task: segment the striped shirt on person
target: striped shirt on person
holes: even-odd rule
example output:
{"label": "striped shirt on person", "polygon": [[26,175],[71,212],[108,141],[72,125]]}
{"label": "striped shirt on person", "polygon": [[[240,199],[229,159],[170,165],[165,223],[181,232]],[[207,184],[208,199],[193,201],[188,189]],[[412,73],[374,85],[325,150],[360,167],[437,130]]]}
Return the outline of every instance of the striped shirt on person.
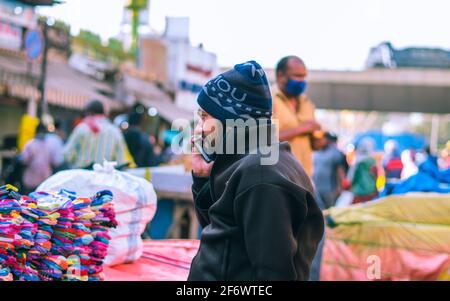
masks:
{"label": "striped shirt on person", "polygon": [[64,154],[65,160],[75,168],[85,168],[94,163],[103,163],[104,160],[111,161],[116,161],[118,165],[126,163],[126,147],[124,138],[119,128],[114,125],[105,117],[100,115],[85,118],[74,130],[67,142],[64,148]]}

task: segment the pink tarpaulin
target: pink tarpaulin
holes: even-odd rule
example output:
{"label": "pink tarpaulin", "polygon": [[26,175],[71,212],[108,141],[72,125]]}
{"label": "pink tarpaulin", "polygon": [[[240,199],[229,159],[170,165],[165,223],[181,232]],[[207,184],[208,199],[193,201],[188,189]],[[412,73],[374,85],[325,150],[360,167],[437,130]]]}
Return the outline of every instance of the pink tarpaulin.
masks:
{"label": "pink tarpaulin", "polygon": [[[372,280],[444,280],[447,278],[446,274],[450,266],[450,254],[432,252],[423,250],[413,250],[390,248],[377,248],[363,247],[356,245],[350,245],[338,240],[326,239],[321,268],[321,280],[361,280],[363,281]],[[377,267],[375,263],[378,257],[379,260],[378,265],[380,270],[379,277],[374,277],[374,271]]]}
{"label": "pink tarpaulin", "polygon": [[[388,248],[356,248],[339,240],[327,239],[325,245],[321,273],[321,280],[428,280],[447,279],[445,273],[450,267],[450,255],[418,250],[403,250]],[[188,275],[190,264],[198,249],[199,240],[149,240],[144,242],[144,252],[141,258],[132,264],[123,264],[104,268],[105,275],[107,281],[185,281]],[[380,265],[381,279],[368,279],[368,269],[372,262],[366,259],[374,255],[380,257]]]}
{"label": "pink tarpaulin", "polygon": [[197,252],[199,244],[199,240],[148,240],[144,242],[144,252],[141,258],[134,262],[129,264],[122,264],[110,267],[105,267],[104,272],[107,281],[185,281],[188,275],[191,262]]}

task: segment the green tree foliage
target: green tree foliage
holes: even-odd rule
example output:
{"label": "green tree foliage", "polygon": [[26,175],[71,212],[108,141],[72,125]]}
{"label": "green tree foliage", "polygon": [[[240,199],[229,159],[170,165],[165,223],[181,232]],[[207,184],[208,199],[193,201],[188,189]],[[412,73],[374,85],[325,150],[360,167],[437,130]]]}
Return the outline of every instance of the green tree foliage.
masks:
{"label": "green tree foliage", "polygon": [[119,64],[119,63],[129,59],[133,59],[133,56],[129,53],[125,51],[122,42],[116,39],[112,38],[109,39],[107,44],[103,44],[101,39],[99,35],[90,31],[86,30],[80,30],[79,34],[73,38],[73,43],[78,46],[84,49],[90,55],[97,59],[115,64]]}

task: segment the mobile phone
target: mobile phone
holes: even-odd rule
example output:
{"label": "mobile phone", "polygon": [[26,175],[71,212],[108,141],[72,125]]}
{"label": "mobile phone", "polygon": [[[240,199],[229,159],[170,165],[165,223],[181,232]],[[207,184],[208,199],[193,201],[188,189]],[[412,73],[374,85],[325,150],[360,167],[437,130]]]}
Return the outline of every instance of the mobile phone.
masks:
{"label": "mobile phone", "polygon": [[202,157],[207,163],[212,163],[210,162],[214,161],[213,157],[205,152],[202,145],[202,141],[198,139],[195,139],[194,141],[194,145],[197,150],[198,150]]}

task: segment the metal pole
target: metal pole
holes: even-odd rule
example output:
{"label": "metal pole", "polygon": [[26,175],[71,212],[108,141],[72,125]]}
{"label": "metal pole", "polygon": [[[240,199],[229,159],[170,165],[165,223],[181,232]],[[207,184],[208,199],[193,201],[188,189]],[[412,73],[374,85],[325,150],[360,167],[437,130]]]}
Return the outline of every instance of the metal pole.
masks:
{"label": "metal pole", "polygon": [[39,90],[41,95],[40,96],[41,108],[40,117],[44,116],[48,114],[48,105],[47,100],[45,96],[45,87],[47,63],[48,41],[48,28],[47,21],[45,21],[44,24],[43,31],[44,45],[43,56],[41,62],[41,66],[40,79],[38,87]]}
{"label": "metal pole", "polygon": [[135,6],[132,10],[132,47],[131,45],[132,53],[135,55],[137,55],[138,40],[138,36],[139,18],[139,9],[136,7]]}
{"label": "metal pole", "polygon": [[438,114],[434,114],[432,115],[431,130],[430,145],[430,149],[433,154],[436,154],[438,150],[439,131],[439,127],[440,119]]}

